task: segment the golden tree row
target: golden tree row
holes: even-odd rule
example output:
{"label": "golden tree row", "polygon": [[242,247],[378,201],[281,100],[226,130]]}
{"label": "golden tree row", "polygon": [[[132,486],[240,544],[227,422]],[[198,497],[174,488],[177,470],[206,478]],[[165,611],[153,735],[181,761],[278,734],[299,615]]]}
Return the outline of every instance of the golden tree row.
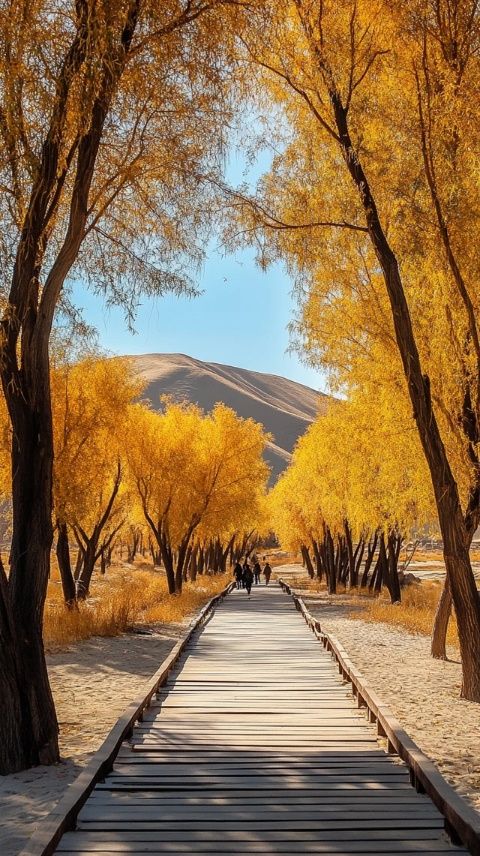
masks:
{"label": "golden tree row", "polygon": [[[165,569],[170,594],[181,591],[183,580],[199,552],[212,543],[221,554],[219,565],[224,571],[227,553],[247,535],[265,530],[265,493],[268,468],[262,457],[267,437],[258,423],[240,418],[221,403],[207,416],[197,407],[165,401],[160,413],[137,401],[142,389],[127,360],[89,358],[75,363],[56,366],[52,374],[52,392],[55,448],[54,479],[54,517],[57,557],[67,605],[87,596],[96,564],[104,568],[114,545],[134,530],[153,541],[155,557]],[[8,466],[4,466],[3,495],[9,501]],[[71,567],[71,543],[77,550],[76,568]],[[5,465],[9,457],[4,446]]]}
{"label": "golden tree row", "polygon": [[319,416],[298,443],[291,464],[271,492],[270,505],[274,527],[282,542],[290,549],[301,552],[308,571],[326,581],[330,593],[335,593],[338,583],[351,588],[368,586],[378,592],[386,584],[393,602],[401,599],[398,571],[398,556],[403,541],[437,530],[435,506],[426,466],[408,414],[391,407],[389,396],[376,390],[374,410],[366,387],[346,401],[332,401],[326,416]]}
{"label": "golden tree row", "polygon": [[[235,196],[233,236],[254,237],[263,264],[280,257],[298,277],[301,310],[297,325],[299,345],[315,364],[326,367],[344,395],[351,396],[374,377],[380,397],[385,395],[412,432],[411,455],[422,455],[427,463],[447,570],[442,606],[448,613],[452,596],[457,617],[463,672],[462,695],[480,702],[480,601],[469,555],[471,542],[480,520],[480,310],[478,285],[480,261],[476,237],[480,226],[479,157],[479,113],[474,107],[480,84],[480,9],[471,0],[325,0],[269,0],[255,3],[241,33],[245,60],[262,93],[267,92],[277,111],[268,106],[277,149],[271,170],[260,180],[255,197]],[[374,390],[364,403],[373,415],[379,406]],[[378,449],[377,465],[381,466],[383,449]]]}

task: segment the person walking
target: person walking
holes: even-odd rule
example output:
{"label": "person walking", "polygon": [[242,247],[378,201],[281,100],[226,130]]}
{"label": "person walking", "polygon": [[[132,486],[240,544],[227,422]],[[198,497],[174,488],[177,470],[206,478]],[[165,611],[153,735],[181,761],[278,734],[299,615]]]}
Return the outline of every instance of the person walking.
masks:
{"label": "person walking", "polygon": [[248,564],[245,565],[243,575],[244,587],[246,588],[248,596],[250,596],[253,581],[254,577],[252,570]]}
{"label": "person walking", "polygon": [[243,565],[242,584],[242,588],[246,588],[245,581],[245,576],[248,570],[251,574],[251,571],[250,566],[248,562],[248,559],[245,559],[245,561]]}
{"label": "person walking", "polygon": [[236,581],[236,588],[241,590],[242,586],[243,574],[243,569],[239,561],[235,565],[233,574]]}
{"label": "person walking", "polygon": [[270,564],[267,562],[265,565],[263,572],[265,577],[265,585],[268,586],[269,584],[270,579],[272,571]]}
{"label": "person walking", "polygon": [[260,584],[261,568],[259,561],[257,560],[254,565],[253,572],[254,578],[254,582],[255,586]]}

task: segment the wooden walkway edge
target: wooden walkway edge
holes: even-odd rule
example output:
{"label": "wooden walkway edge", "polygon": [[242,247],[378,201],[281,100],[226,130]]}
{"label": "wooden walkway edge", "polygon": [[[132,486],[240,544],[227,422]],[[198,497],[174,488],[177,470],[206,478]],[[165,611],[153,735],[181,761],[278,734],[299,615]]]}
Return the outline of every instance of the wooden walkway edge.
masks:
{"label": "wooden walkway edge", "polygon": [[398,755],[407,765],[410,771],[410,781],[418,792],[427,794],[445,818],[445,828],[453,839],[465,845],[474,856],[480,856],[480,814],[465,801],[445,779],[433,762],[417,745],[402,727],[390,709],[378,696],[352,662],[348,654],[337,639],[322,629],[321,622],[312,615],[296,592],[285,581],[279,580],[282,590],[292,597],[295,607],[300,611],[309,627],[316,637],[331,654],[337,663],[342,678],[350,683],[358,708],[365,708],[370,722],[376,723],[378,736],[387,739],[389,753]]}
{"label": "wooden walkway edge", "polygon": [[65,831],[74,829],[79,812],[97,783],[105,778],[111,770],[122,743],[131,736],[135,723],[142,720],[144,711],[150,706],[152,699],[167,680],[170,673],[193,635],[210,617],[217,604],[233,589],[232,583],[211,599],[191,621],[185,633],[149,680],[139,697],[133,700],[111,730],[107,737],[85,768],[68,788],[64,796],[50,813],[40,822],[38,828],[17,856],[51,856]]}
{"label": "wooden walkway edge", "polygon": [[[328,637],[288,585],[280,583],[315,634],[309,633],[279,586],[254,587],[250,599],[244,591],[235,591],[223,601],[223,594],[210,602],[149,684],[148,693],[129,708],[89,766],[74,783],[52,814],[43,822],[20,856],[112,856],[117,853],[144,856],[167,853],[214,854],[268,853],[289,856],[300,853],[339,854],[361,853],[382,856],[409,853],[466,853],[447,836],[445,829],[456,831],[472,853],[480,856],[478,817],[448,785],[367,686],[337,642]],[[389,750],[405,755],[405,761],[379,747],[377,732],[387,736]],[[447,815],[444,803],[454,807]]]}

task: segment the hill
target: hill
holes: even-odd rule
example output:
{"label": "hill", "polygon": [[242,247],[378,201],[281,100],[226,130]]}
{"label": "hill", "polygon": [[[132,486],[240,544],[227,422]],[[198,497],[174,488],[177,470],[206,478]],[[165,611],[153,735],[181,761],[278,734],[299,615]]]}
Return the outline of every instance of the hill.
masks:
{"label": "hill", "polygon": [[144,396],[156,407],[162,394],[169,394],[176,400],[186,400],[197,404],[208,413],[217,402],[222,402],[233,409],[243,418],[250,417],[263,424],[266,430],[274,435],[274,441],[269,444],[265,457],[272,469],[272,481],[276,479],[288,464],[296,441],[314,419],[318,411],[324,413],[329,397],[308,387],[282,377],[215,363],[208,363],[180,354],[149,354],[130,357],[139,373],[145,380],[147,384]]}

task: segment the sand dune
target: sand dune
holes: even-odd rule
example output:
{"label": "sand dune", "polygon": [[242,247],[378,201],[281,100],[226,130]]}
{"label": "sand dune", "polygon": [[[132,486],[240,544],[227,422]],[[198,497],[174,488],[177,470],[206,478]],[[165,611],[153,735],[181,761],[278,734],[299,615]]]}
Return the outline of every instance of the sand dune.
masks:
{"label": "sand dune", "polygon": [[273,434],[273,441],[269,444],[266,454],[267,460],[272,469],[272,480],[276,479],[288,464],[296,441],[305,431],[318,412],[325,412],[329,397],[306,386],[279,376],[261,373],[226,365],[205,362],[180,354],[151,354],[131,357],[139,373],[145,378],[147,384],[144,396],[156,407],[162,394],[172,395],[176,400],[186,400],[196,403],[206,411],[210,411],[217,402],[223,402],[245,418],[250,417],[263,424],[266,430]]}

